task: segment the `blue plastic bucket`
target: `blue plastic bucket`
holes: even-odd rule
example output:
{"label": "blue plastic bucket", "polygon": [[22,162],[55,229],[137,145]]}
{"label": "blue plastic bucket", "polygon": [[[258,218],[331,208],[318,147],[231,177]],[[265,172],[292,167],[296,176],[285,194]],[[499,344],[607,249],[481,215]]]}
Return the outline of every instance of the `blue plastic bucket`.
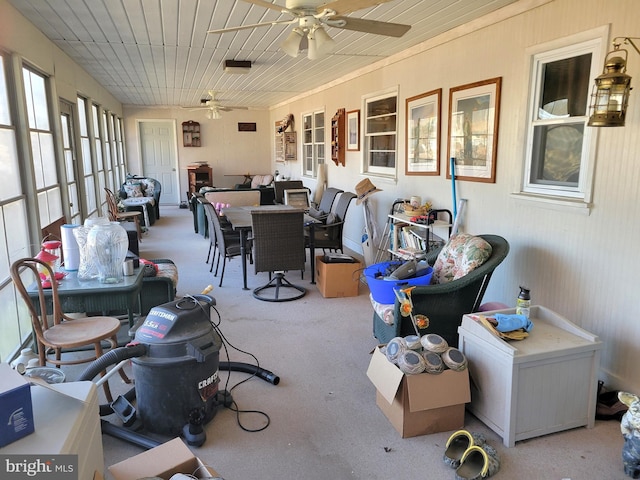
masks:
{"label": "blue plastic bucket", "polygon": [[392,265],[400,265],[402,262],[395,261],[393,262],[384,262],[372,265],[364,269],[364,273],[371,293],[376,302],[384,304],[391,304],[395,303],[395,297],[394,288],[409,286],[426,285],[430,284],[433,271],[432,266],[418,272],[418,276],[401,280],[385,280],[384,277],[389,266]]}

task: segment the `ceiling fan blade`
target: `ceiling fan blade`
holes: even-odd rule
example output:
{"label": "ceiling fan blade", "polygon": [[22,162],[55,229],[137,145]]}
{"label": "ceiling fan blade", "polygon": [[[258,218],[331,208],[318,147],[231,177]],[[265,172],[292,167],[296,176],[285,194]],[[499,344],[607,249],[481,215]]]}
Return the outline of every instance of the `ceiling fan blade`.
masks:
{"label": "ceiling fan blade", "polygon": [[257,27],[278,25],[281,24],[289,24],[299,21],[296,19],[291,20],[287,20],[261,23],[245,25],[236,27],[231,27],[220,29],[207,31],[208,34],[219,34],[236,31],[247,29],[252,29]]}
{"label": "ceiling fan blade", "polygon": [[[412,27],[409,25],[399,24],[387,22],[339,16],[328,17],[329,22],[324,22],[328,25],[333,27],[362,32],[388,36],[397,37],[403,36]],[[345,25],[333,25],[334,21],[338,21],[340,24],[343,20]]]}
{"label": "ceiling fan blade", "polygon": [[367,8],[392,1],[393,0],[333,0],[318,7],[318,13],[325,9],[332,9],[340,15],[344,15],[358,10]]}
{"label": "ceiling fan blade", "polygon": [[271,3],[268,2],[263,0],[241,0],[247,3],[249,3],[269,9],[275,10],[281,12],[288,12],[287,8],[286,7]]}

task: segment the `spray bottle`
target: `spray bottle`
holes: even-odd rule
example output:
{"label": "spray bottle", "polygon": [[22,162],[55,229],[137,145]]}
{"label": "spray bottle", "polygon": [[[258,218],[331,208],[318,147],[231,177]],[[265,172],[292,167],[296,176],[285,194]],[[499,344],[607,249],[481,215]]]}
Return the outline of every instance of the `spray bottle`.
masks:
{"label": "spray bottle", "polygon": [[530,295],[530,289],[524,286],[520,286],[520,292],[517,298],[516,305],[516,314],[525,315],[528,319],[530,315],[531,298]]}

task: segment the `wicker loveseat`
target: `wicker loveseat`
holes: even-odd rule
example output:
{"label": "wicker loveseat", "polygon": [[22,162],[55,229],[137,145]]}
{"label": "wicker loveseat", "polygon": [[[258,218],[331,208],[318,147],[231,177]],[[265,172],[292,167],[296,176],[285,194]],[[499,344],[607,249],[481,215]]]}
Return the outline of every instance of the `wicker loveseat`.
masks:
{"label": "wicker loveseat", "polygon": [[[148,177],[128,175],[126,180],[120,188],[119,195],[121,199],[126,199],[132,197],[146,197],[152,199],[147,209],[150,225],[154,224],[156,220],[160,218],[160,211],[159,207],[161,192],[161,184],[158,180]],[[126,206],[124,210],[131,211],[143,211],[143,206]]]}
{"label": "wicker loveseat", "polygon": [[[452,346],[458,346],[458,328],[461,323],[463,315],[478,310],[484,294],[493,272],[508,254],[510,244],[503,238],[496,235],[478,235],[491,245],[491,254],[487,260],[475,269],[463,276],[445,283],[416,286],[411,292],[414,314],[426,315],[429,320],[429,326],[420,332],[421,334],[436,333],[441,336]],[[411,335],[416,333],[409,317],[403,317],[400,312],[400,303],[396,297],[395,305],[381,305],[374,302],[373,327],[373,334],[380,343],[386,343],[394,337]],[[441,250],[437,250],[430,253],[427,260],[430,265],[434,264]]]}

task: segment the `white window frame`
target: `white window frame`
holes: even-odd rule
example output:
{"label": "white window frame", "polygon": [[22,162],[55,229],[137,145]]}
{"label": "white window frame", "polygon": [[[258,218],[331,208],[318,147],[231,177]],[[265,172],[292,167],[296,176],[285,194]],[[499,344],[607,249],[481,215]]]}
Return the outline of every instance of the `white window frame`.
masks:
{"label": "white window frame", "polygon": [[[302,172],[303,176],[313,178],[317,177],[318,165],[325,164],[326,140],[326,113],[324,108],[322,109],[314,109],[313,111],[302,114],[302,156],[303,160],[302,165]],[[311,169],[308,168],[308,153],[310,150],[312,163]],[[306,118],[310,118],[309,128],[306,128]],[[321,114],[322,118],[322,125],[318,125],[318,119]],[[306,141],[310,138],[311,141]]]}
{"label": "white window frame", "polygon": [[58,141],[54,135],[53,124],[51,117],[51,90],[50,77],[23,62],[22,72],[27,110],[28,129],[31,161],[36,182],[36,192],[38,204],[40,226],[44,227],[64,216],[64,210],[62,204],[62,189],[57,166],[60,162],[57,156],[56,145]]}
{"label": "white window frame", "polygon": [[[601,71],[609,28],[602,27],[533,48],[528,51],[528,62],[530,66],[530,90],[527,114],[527,135],[524,167],[520,194],[528,199],[538,200],[543,202],[589,209],[592,200],[597,136],[597,129],[587,126],[592,81]],[[579,122],[584,122],[584,130],[578,187],[536,183],[531,182],[532,170],[535,166],[533,157],[534,143],[534,128],[539,126],[568,123],[574,125]],[[537,109],[540,104],[541,87],[543,68],[545,64],[564,59],[579,56],[588,53],[592,54],[590,73],[590,87],[587,92],[587,106],[584,116],[555,119],[538,119]]]}
{"label": "white window frame", "polygon": [[[400,112],[399,93],[399,89],[397,86],[385,90],[373,93],[362,97],[362,124],[361,128],[362,134],[362,142],[361,142],[363,154],[362,165],[362,173],[385,177],[396,180],[399,163],[398,150],[398,135]],[[395,129],[383,132],[368,132],[369,119],[374,117],[368,117],[368,104],[380,100],[392,97],[396,97],[396,111],[384,115],[387,116],[395,116]],[[373,166],[370,161],[371,153],[371,138],[380,135],[390,135],[395,138],[394,145],[396,147],[388,152],[393,152],[394,158],[394,167],[389,167]]]}

